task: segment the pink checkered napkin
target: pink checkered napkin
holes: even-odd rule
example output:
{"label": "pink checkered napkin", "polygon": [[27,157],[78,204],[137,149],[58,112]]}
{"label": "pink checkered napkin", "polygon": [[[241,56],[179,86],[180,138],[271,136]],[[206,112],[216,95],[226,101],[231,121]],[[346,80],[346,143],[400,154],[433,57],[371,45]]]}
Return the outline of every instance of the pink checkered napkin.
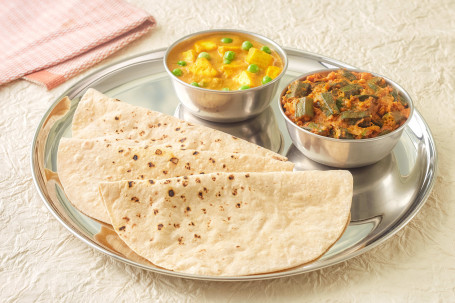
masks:
{"label": "pink checkered napkin", "polygon": [[2,2],[0,9],[0,85],[22,77],[27,80],[43,85],[50,89],[54,88],[77,74],[104,59],[127,44],[143,35],[155,26],[155,19],[145,11],[138,9],[123,1],[119,0],[15,0]]}

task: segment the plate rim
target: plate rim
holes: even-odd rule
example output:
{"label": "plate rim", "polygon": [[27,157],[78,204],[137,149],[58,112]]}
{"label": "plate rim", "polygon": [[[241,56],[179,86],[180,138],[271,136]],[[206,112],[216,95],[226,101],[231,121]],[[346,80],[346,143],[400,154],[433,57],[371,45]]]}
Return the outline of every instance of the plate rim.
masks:
{"label": "plate rim", "polygon": [[[413,201],[416,206],[406,212],[407,216],[402,216],[399,221],[389,228],[387,233],[382,235],[378,238],[368,241],[365,246],[352,252],[347,255],[343,255],[315,268],[288,269],[283,271],[247,276],[207,276],[184,273],[158,268],[151,268],[116,254],[96,243],[76,229],[71,227],[71,222],[66,221],[46,198],[39,182],[39,166],[36,151],[38,138],[47,119],[53,110],[66,95],[71,99],[76,95],[87,89],[92,83],[130,66],[152,60],[162,60],[166,47],[130,56],[107,65],[96,70],[76,82],[58,97],[43,115],[34,135],[30,151],[30,160],[33,182],[43,202],[52,214],[69,232],[94,249],[124,263],[149,271],[170,276],[199,280],[220,281],[248,281],[274,279],[303,274],[338,264],[358,256],[376,247],[392,237],[412,220],[426,202],[435,184],[437,173],[438,156],[434,138],[428,125],[416,108],[413,119],[421,120],[417,123],[426,129],[426,146],[428,162],[425,176],[417,196]],[[338,60],[298,49],[284,47],[283,49],[290,55],[314,59],[321,63],[326,62],[343,67],[355,68],[355,67]],[[405,130],[410,130],[409,125]]]}

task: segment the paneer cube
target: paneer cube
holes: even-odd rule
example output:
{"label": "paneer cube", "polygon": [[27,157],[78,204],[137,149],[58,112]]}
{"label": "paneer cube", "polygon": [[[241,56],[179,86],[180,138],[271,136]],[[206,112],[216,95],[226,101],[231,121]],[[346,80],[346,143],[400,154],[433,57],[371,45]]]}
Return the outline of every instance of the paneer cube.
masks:
{"label": "paneer cube", "polygon": [[273,79],[274,79],[280,74],[282,69],[280,67],[274,66],[269,66],[266,71],[266,75]]}
{"label": "paneer cube", "polygon": [[201,77],[216,77],[219,73],[206,58],[197,58],[196,61],[189,69],[194,75]]}
{"label": "paneer cube", "polygon": [[255,64],[264,69],[273,64],[273,56],[253,47],[251,47],[246,58],[246,61],[251,64]]}
{"label": "paneer cube", "polygon": [[251,87],[255,86],[255,82],[256,74],[255,74],[245,71],[241,72],[235,79],[240,85],[247,85]]}
{"label": "paneer cube", "polygon": [[219,46],[218,49],[218,54],[219,52],[220,56],[224,56],[224,53],[228,51],[232,51],[236,53],[236,54],[240,52],[241,50],[241,48],[237,46]]}
{"label": "paneer cube", "polygon": [[196,43],[195,41],[194,47],[197,53],[211,51],[211,50],[215,50],[217,47],[216,43],[215,43],[211,41],[197,41]]}
{"label": "paneer cube", "polygon": [[240,73],[241,71],[245,69],[245,64],[236,64],[232,63],[230,64],[226,64],[222,65],[221,69],[226,77],[228,78],[232,78],[236,75]]}
{"label": "paneer cube", "polygon": [[189,50],[182,53],[182,60],[188,62],[186,63],[191,63],[195,62],[196,58],[196,52],[192,49]]}

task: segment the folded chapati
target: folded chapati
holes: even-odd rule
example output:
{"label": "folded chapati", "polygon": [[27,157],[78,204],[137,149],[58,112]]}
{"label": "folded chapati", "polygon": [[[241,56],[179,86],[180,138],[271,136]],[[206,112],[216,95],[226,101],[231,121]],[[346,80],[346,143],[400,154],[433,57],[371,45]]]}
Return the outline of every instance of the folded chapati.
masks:
{"label": "folded chapati", "polygon": [[211,150],[227,152],[253,154],[260,156],[265,156],[285,161],[285,157],[254,144],[225,133],[200,125],[194,125],[171,116],[149,110],[145,108],[131,105],[108,97],[93,89],[88,89],[80,101],[73,118],[72,131],[73,137],[89,139],[99,137],[106,137],[112,139],[126,139],[147,141],[152,144],[166,145],[173,148],[182,149]]}
{"label": "folded chapati", "polygon": [[353,187],[352,175],[347,171],[309,171],[305,172],[242,173],[216,173],[149,181],[129,181],[105,182],[100,184],[100,191],[115,230],[126,244],[134,251],[154,264],[170,270],[201,275],[237,276],[263,273],[292,268],[318,259],[339,239],[349,222]]}
{"label": "folded chapati", "polygon": [[99,182],[104,181],[132,180],[137,179],[141,180],[166,178],[203,173],[245,171],[249,172],[264,171],[292,171],[294,166],[291,162],[280,161],[261,156],[233,153],[172,149],[125,140],[111,142],[105,139],[86,139],[62,138],[58,149],[57,158],[59,178],[67,196],[73,205],[83,213],[98,220],[110,224],[109,218],[98,192]]}

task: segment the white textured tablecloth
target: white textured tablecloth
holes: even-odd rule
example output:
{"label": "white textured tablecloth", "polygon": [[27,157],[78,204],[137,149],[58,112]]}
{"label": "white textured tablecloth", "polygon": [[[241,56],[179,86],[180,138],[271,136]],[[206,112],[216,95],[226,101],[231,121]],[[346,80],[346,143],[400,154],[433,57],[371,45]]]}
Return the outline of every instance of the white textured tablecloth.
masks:
{"label": "white textured tablecloth", "polygon": [[196,31],[214,28],[238,28],[260,33],[287,47],[292,47],[328,56],[358,67],[385,75],[401,84],[409,93],[433,132],[439,155],[439,172],[433,192],[417,216],[402,230],[383,244],[360,256],[329,268],[293,277],[255,282],[230,283],[194,281],[154,274],[116,261],[89,247],[68,232],[47,210],[32,182],[30,163],[30,147],[35,130],[45,111],[66,90],[94,68],[49,92],[43,88],[21,80],[0,87],[0,302],[126,302],[159,301],[163,302],[192,301],[243,301],[266,302],[272,301],[345,302],[455,302],[455,41],[455,0],[431,1],[340,1],[161,1],[131,0],[134,4],[150,12],[157,20],[158,26],[154,31],[100,64],[96,68],[138,53],[164,47],[183,35]]}

